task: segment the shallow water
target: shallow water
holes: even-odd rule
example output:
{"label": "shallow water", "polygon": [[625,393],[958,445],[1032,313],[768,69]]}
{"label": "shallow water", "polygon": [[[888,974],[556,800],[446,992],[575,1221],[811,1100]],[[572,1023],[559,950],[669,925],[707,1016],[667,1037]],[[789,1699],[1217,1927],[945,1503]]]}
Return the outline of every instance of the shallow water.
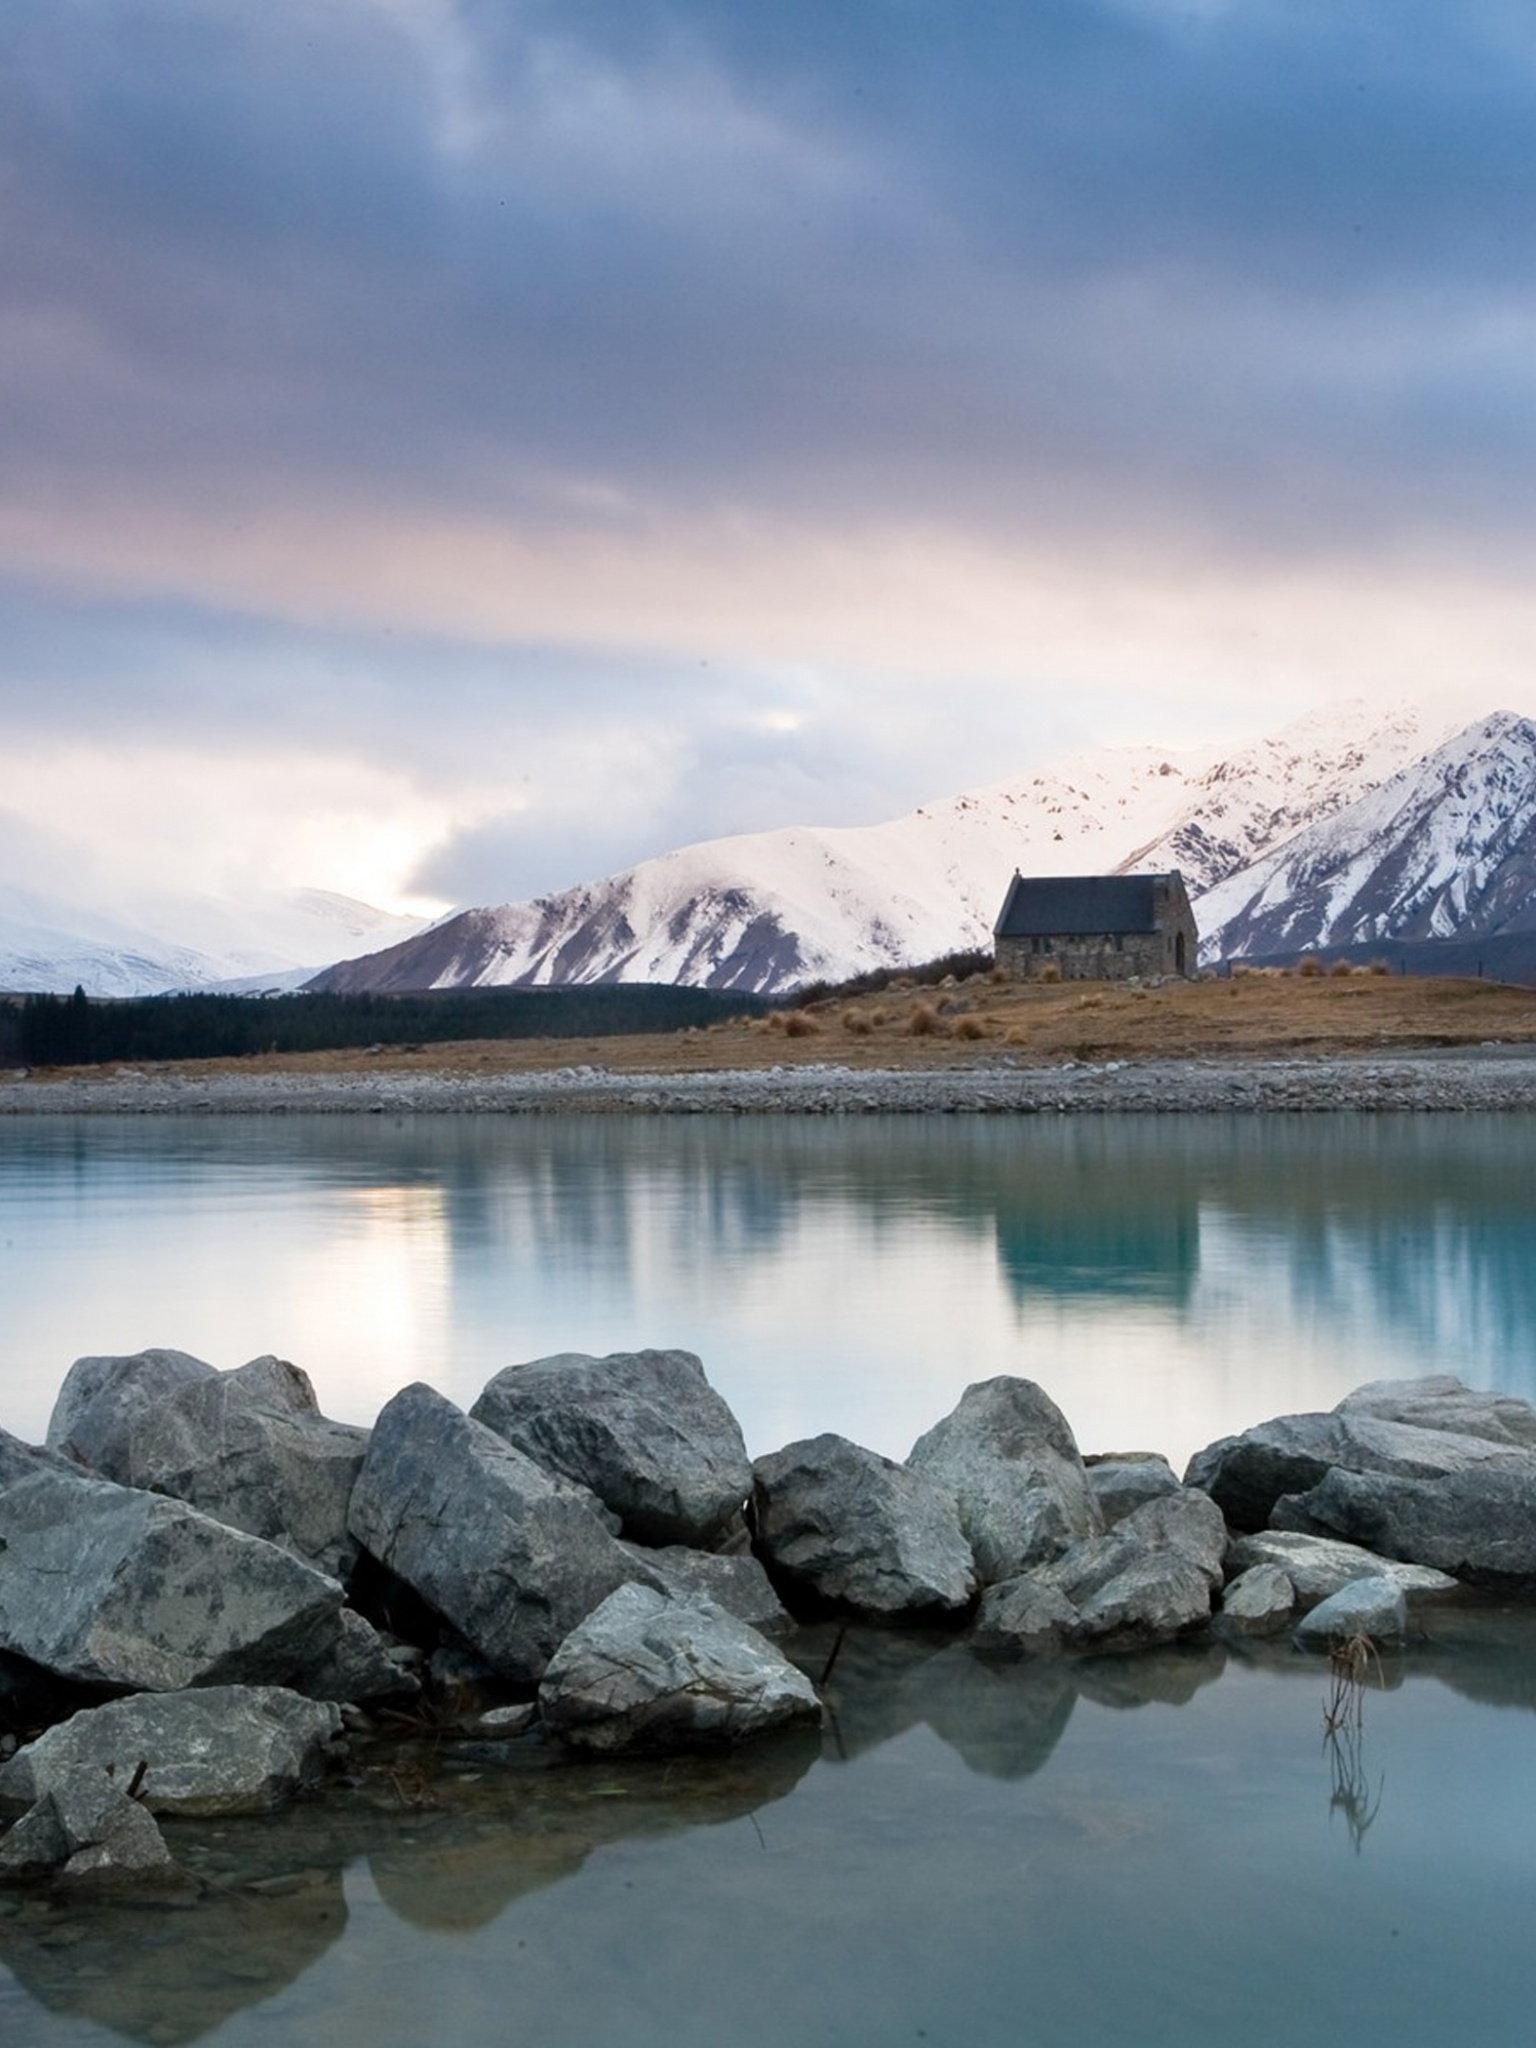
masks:
{"label": "shallow water", "polygon": [[[851,1636],[837,1663],[825,1736],[773,1743],[712,1764],[561,1765],[534,1743],[370,1762],[357,1786],[270,1821],[172,1828],[173,1845],[210,1887],[195,1907],[70,1909],[0,1900],[0,2041],[8,2048],[80,2048],[116,2037],[160,2043],[587,2048],[881,2048],[891,2042],[1156,2047],[1231,2031],[1248,2044],[1507,2044],[1525,2039],[1536,1981],[1528,1928],[1536,1793],[1536,1616],[1445,1610],[1367,1698],[1358,1747],[1322,1742],[1323,1669],[1287,1648],[1229,1656],[1219,1645],[1063,1666],[986,1667],[957,1642]],[[1328,1403],[1365,1378],[1452,1368],[1471,1381],[1536,1395],[1536,1184],[1526,1127],[1513,1119],[1293,1118],[1090,1120],[96,1120],[0,1124],[0,1424],[36,1437],[73,1356],[172,1343],[226,1366],[270,1348],[309,1367],[327,1411],[365,1422],[401,1383],[422,1376],[466,1404],[500,1365],[558,1349],[679,1343],[700,1351],[756,1450],[831,1427],[900,1456],[973,1378],[1024,1371],[1059,1399],[1086,1448],[1191,1449],[1271,1413]],[[798,1653],[819,1671],[829,1639],[805,1636]]]}
{"label": "shallow water", "polygon": [[[530,1739],[498,1750],[440,1748],[268,1822],[169,1825],[173,1845],[211,1888],[193,1907],[69,1910],[13,1900],[0,1910],[0,2035],[10,2048],[71,2048],[112,2035],[150,2042],[295,2043],[399,2048],[534,2041],[552,2048],[801,2048],[911,2042],[1006,2048],[1021,2041],[1152,2048],[1228,2032],[1264,2048],[1332,2041],[1504,2048],[1525,2038],[1536,1975],[1528,1928],[1536,1770],[1536,1629],[1531,1616],[1491,1611],[1432,1619],[1434,1638],[1390,1662],[1365,1700],[1357,1745],[1323,1740],[1324,1666],[1283,1648],[1229,1656],[1217,1646],[1082,1663],[986,1667],[959,1644],[852,1637],[834,1671],[825,1736],[781,1739],[715,1762],[559,1764]],[[825,1657],[825,1636],[796,1644],[810,1668]]]}
{"label": "shallow water", "polygon": [[971,1381],[1008,1370],[1039,1379],[1063,1406],[1085,1449],[1159,1448],[1179,1462],[1206,1441],[1274,1413],[1328,1404],[1368,1377],[1452,1369],[1475,1382],[1536,1396],[1536,1171],[1525,1124],[1515,1118],[1314,1116],[1033,1119],[128,1118],[0,1122],[0,1427],[40,1436],[61,1376],[74,1356],[170,1344],[226,1367],[271,1350],[308,1368],[328,1413],[365,1423],[400,1385],[423,1377],[466,1406],[500,1366],[554,1351],[677,1345],[696,1350],[740,1415],[754,1454],[830,1427],[899,1457]]}

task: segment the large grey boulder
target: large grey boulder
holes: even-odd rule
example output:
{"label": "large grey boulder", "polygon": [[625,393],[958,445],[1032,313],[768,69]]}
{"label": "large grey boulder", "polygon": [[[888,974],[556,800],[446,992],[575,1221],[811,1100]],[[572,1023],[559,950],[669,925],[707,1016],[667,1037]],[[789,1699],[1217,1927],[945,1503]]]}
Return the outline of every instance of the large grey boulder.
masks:
{"label": "large grey boulder", "polygon": [[179,1873],[156,1823],[144,1806],[99,1768],[79,1766],[63,1771],[0,1842],[0,1882],[51,1877],[74,1886],[140,1885],[176,1878]]}
{"label": "large grey boulder", "polygon": [[550,1662],[539,1689],[540,1713],[546,1725],[569,1744],[596,1751],[674,1752],[731,1745],[821,1711],[813,1685],[759,1633],[704,1596],[679,1597],[631,1583],[615,1592],[565,1639]]}
{"label": "large grey boulder", "polygon": [[1304,1615],[1292,1633],[1299,1648],[1329,1650],[1361,1636],[1376,1644],[1401,1644],[1407,1633],[1407,1604],[1401,1587],[1389,1578],[1366,1578],[1352,1581]]}
{"label": "large grey boulder", "polygon": [[318,1780],[341,1733],[340,1709],[276,1687],[211,1687],[168,1694],[141,1694],[82,1711],[25,1746],[0,1769],[0,1807],[12,1811],[32,1806],[84,1766],[102,1774],[153,1812],[203,1815],[269,1813]]}
{"label": "large grey boulder", "polygon": [[1427,1480],[1333,1469],[1312,1491],[1277,1503],[1274,1518],[1278,1526],[1356,1543],[1386,1558],[1434,1567],[1469,1583],[1520,1590],[1536,1585],[1536,1459],[1524,1459],[1516,1465],[1497,1464],[1449,1472]]}
{"label": "large grey boulder", "polygon": [[1298,1603],[1306,1608],[1332,1596],[1349,1582],[1385,1576],[1397,1584],[1410,1600],[1433,1598],[1457,1592],[1459,1582],[1449,1574],[1426,1567],[1390,1561],[1354,1543],[1291,1531],[1272,1529],[1233,1539],[1227,1552],[1228,1569],[1244,1574],[1267,1564],[1284,1570]]}
{"label": "large grey boulder", "polygon": [[1089,1491],[1098,1509],[1106,1530],[1148,1501],[1178,1492],[1181,1482],[1164,1457],[1154,1452],[1128,1455],[1092,1457],[1085,1460],[1085,1475]]}
{"label": "large grey boulder", "polygon": [[755,1556],[704,1552],[681,1545],[634,1552],[637,1576],[683,1598],[701,1594],[759,1631],[776,1632],[789,1626],[791,1618],[778,1597],[761,1562]]}
{"label": "large grey boulder", "polygon": [[721,1396],[710,1386],[698,1357],[683,1350],[646,1350],[600,1357],[567,1352],[507,1368],[492,1377],[469,1413],[545,1469],[589,1489],[620,1519],[624,1535],[649,1543],[707,1546],[741,1510],[751,1484],[751,1470],[739,1424]]}
{"label": "large grey boulder", "polygon": [[1208,1497],[1190,1488],[1156,1498],[1131,1512],[1105,1534],[1079,1542],[1053,1562],[991,1589],[983,1603],[974,1647],[994,1655],[1037,1655],[1054,1648],[1126,1650],[1171,1641],[1209,1623],[1214,1590],[1221,1585],[1227,1534],[1223,1518]]}
{"label": "large grey boulder", "polygon": [[110,1479],[186,1501],[231,1526],[284,1545],[333,1576],[345,1577],[356,1551],[347,1531],[348,1500],[366,1449],[367,1431],[323,1417],[307,1374],[270,1354],[224,1373],[180,1351],[152,1350],[129,1356],[81,1358],[69,1371],[56,1402],[48,1433],[49,1446]]}
{"label": "large grey boulder", "polygon": [[758,1548],[777,1584],[790,1595],[887,1621],[924,1620],[960,1614],[970,1605],[976,1585],[971,1548],[961,1528],[953,1495],[916,1472],[829,1432],[789,1446],[755,1462],[752,1510]]}
{"label": "large grey boulder", "polygon": [[918,1439],[907,1461],[908,1467],[953,1497],[982,1584],[995,1583],[1060,1555],[1070,1544],[1099,1532],[1104,1525],[1071,1430],[1057,1405],[1033,1381],[1006,1375],[968,1386],[954,1410]]}
{"label": "large grey boulder", "polygon": [[215,1521],[183,1503],[63,1470],[40,1469],[0,1489],[0,1644],[61,1677],[92,1685],[166,1691],[196,1684],[284,1682],[326,1653],[337,1631],[342,1586],[284,1550]]}
{"label": "large grey boulder", "polygon": [[425,1384],[416,1383],[395,1396],[378,1416],[351,1504],[351,1530],[357,1540],[453,1626],[499,1677],[518,1683],[536,1683],[558,1644],[618,1586],[643,1576],[646,1568],[613,1537],[588,1495],[549,1473]]}
{"label": "large grey boulder", "polygon": [[1281,1498],[1311,1491],[1334,1470],[1431,1481],[1487,1467],[1536,1468],[1536,1412],[1513,1398],[1475,1393],[1448,1375],[1417,1382],[1376,1382],[1356,1390],[1329,1412],[1283,1416],[1206,1447],[1191,1460],[1184,1479],[1210,1493],[1235,1529],[1252,1532],[1268,1525]]}

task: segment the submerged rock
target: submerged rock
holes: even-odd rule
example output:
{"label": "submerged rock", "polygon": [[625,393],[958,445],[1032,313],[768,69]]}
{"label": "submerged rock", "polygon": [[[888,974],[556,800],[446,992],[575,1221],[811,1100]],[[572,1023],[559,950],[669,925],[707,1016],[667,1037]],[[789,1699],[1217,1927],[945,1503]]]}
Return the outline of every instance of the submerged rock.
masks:
{"label": "submerged rock", "polygon": [[791,1445],[755,1463],[753,1513],[759,1549],[777,1583],[791,1593],[883,1620],[910,1621],[956,1615],[968,1608],[975,1591],[975,1568],[952,1495],[920,1474],[832,1433]]}
{"label": "submerged rock", "polygon": [[968,1386],[954,1410],[918,1439],[907,1461],[908,1467],[952,1496],[982,1584],[995,1583],[1058,1556],[1073,1542],[1098,1533],[1103,1525],[1072,1431],[1056,1404],[1032,1381],[1005,1375]]}
{"label": "submerged rock", "polygon": [[0,1806],[13,1811],[33,1805],[84,1767],[102,1775],[152,1812],[208,1815],[265,1813],[276,1809],[321,1777],[332,1745],[342,1734],[338,1707],[314,1701],[282,1688],[224,1686],[164,1694],[140,1694],[77,1713],[18,1751],[0,1770]]}
{"label": "submerged rock", "polygon": [[751,1486],[751,1469],[739,1424],[721,1396],[710,1386],[698,1357],[683,1350],[646,1350],[600,1357],[568,1352],[504,1369],[491,1380],[469,1413],[544,1469],[589,1489],[620,1519],[624,1534],[648,1543],[707,1546],[740,1511]]}
{"label": "submerged rock", "polygon": [[644,1563],[617,1542],[586,1495],[550,1474],[423,1383],[396,1394],[379,1415],[352,1501],[351,1528],[358,1541],[454,1627],[500,1678],[518,1683],[536,1683],[559,1642],[620,1585],[645,1575]]}
{"label": "submerged rock", "polygon": [[680,1597],[631,1583],[615,1592],[560,1645],[540,1684],[539,1701],[543,1722],[569,1744],[598,1751],[674,1752],[730,1745],[821,1711],[813,1685],[760,1634],[703,1595]]}
{"label": "submerged rock", "polygon": [[270,1354],[223,1373],[183,1352],[154,1350],[127,1356],[81,1358],[67,1374],[49,1425],[48,1445],[108,1478],[185,1501],[226,1524],[288,1547],[332,1576],[345,1577],[356,1553],[347,1529],[348,1500],[365,1452],[368,1431],[322,1417],[307,1374]]}

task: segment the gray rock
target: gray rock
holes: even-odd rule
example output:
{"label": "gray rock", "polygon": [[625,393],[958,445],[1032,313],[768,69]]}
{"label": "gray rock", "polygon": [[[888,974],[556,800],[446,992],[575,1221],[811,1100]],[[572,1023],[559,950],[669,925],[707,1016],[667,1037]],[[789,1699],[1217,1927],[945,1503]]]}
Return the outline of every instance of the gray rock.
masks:
{"label": "gray rock", "polygon": [[983,1592],[971,1641],[974,1651],[993,1657],[1041,1656],[1060,1650],[1069,1640],[1078,1622],[1077,1610],[1058,1589],[1033,1574],[1025,1574],[989,1587]]}
{"label": "gray rock", "polygon": [[969,1606],[975,1590],[974,1562],[951,1494],[931,1484],[926,1477],[832,1433],[791,1445],[755,1463],[753,1511],[759,1548],[777,1584],[805,1596],[881,1620],[913,1620],[958,1614]]}
{"label": "gray rock", "polygon": [[1513,1467],[1501,1465],[1451,1472],[1430,1481],[1334,1469],[1309,1493],[1278,1503],[1274,1518],[1280,1526],[1358,1543],[1386,1558],[1430,1566],[1468,1582],[1498,1588],[1524,1589],[1536,1584],[1536,1460]]}
{"label": "gray rock", "polygon": [[282,1549],[218,1523],[183,1503],[65,1471],[39,1470],[0,1490],[0,1642],[59,1676],[94,1685],[168,1691],[195,1684],[282,1682],[329,1650],[343,1597],[340,1585]]}
{"label": "gray rock", "polygon": [[1211,1500],[1196,1489],[1182,1489],[1176,1494],[1157,1497],[1131,1512],[1105,1534],[1077,1544],[1035,1576],[1060,1594],[1075,1609],[1075,1620],[1063,1637],[1070,1647],[1130,1648],[1166,1642],[1209,1623],[1213,1593],[1222,1581],[1227,1532],[1222,1516]]}
{"label": "gray rock", "polygon": [[589,1489],[620,1519],[624,1534],[649,1543],[707,1545],[740,1511],[751,1486],[751,1470],[739,1424],[693,1354],[682,1350],[647,1350],[601,1357],[567,1352],[505,1369],[492,1378],[470,1411],[472,1416],[547,1470]]}
{"label": "gray rock", "polygon": [[798,1719],[816,1716],[820,1710],[814,1687],[763,1636],[704,1596],[682,1598],[629,1584],[613,1594],[562,1643],[540,1683],[539,1704],[544,1723],[569,1744],[596,1751],[674,1752],[731,1745]]}
{"label": "gray rock", "polygon": [[45,1448],[28,1445],[0,1428],[0,1489],[4,1489],[19,1480],[43,1470],[61,1471],[73,1469],[68,1462]]}
{"label": "gray rock", "polygon": [[182,1352],[154,1350],[130,1356],[82,1358],[66,1376],[48,1429],[49,1445],[119,1483],[183,1499],[219,1521],[290,1548],[334,1577],[346,1576],[356,1552],[347,1530],[348,1500],[366,1449],[367,1431],[322,1417],[308,1376],[288,1362],[266,1355],[225,1374]]}
{"label": "gray rock", "polygon": [[634,1551],[638,1570],[677,1596],[704,1595],[747,1624],[764,1632],[776,1632],[789,1626],[791,1620],[760,1561],[754,1556],[705,1552],[681,1546],[669,1546],[654,1550]]}
{"label": "gray rock", "polygon": [[421,1658],[419,1652],[392,1650],[367,1620],[354,1610],[343,1606],[335,1618],[335,1629],[329,1641],[318,1646],[294,1685],[310,1699],[354,1704],[382,1700],[404,1701],[420,1696],[421,1686],[410,1665]]}
{"label": "gray rock", "polygon": [[1099,1532],[1103,1525],[1070,1426],[1052,1400],[1032,1381],[1004,1375],[968,1387],[954,1410],[919,1439],[907,1460],[908,1467],[953,1496],[982,1584],[1000,1582],[1061,1554],[1071,1543]]}
{"label": "gray rock", "polygon": [[518,1683],[536,1682],[563,1638],[619,1586],[642,1575],[646,1568],[618,1544],[583,1493],[559,1480],[424,1384],[416,1383],[395,1396],[380,1413],[352,1500],[351,1529],[357,1540],[451,1624],[499,1677]]}
{"label": "gray rock", "polygon": [[1365,1637],[1378,1644],[1401,1643],[1407,1634],[1407,1604],[1401,1587],[1388,1578],[1367,1578],[1352,1581],[1305,1614],[1293,1632],[1293,1639],[1300,1648],[1326,1650],[1357,1637]]}
{"label": "gray rock", "polygon": [[168,1694],[140,1694],[80,1712],[21,1749],[0,1771],[0,1807],[13,1811],[33,1805],[83,1766],[102,1774],[153,1812],[198,1815],[267,1813],[319,1780],[332,1744],[342,1735],[339,1709],[277,1687],[209,1687]]}
{"label": "gray rock", "polygon": [[75,1885],[135,1884],[175,1877],[178,1871],[159,1829],[149,1812],[101,1769],[79,1765],[63,1772],[0,1842],[0,1881],[52,1876]]}
{"label": "gray rock", "polygon": [[1296,1607],[1296,1592],[1291,1579],[1279,1564],[1258,1563],[1240,1573],[1226,1588],[1221,1605],[1221,1621],[1227,1629],[1243,1635],[1267,1635],[1276,1633],[1287,1625]]}
{"label": "gray rock", "polygon": [[1149,1500],[1178,1492],[1181,1483],[1166,1460],[1159,1453],[1085,1459],[1085,1472],[1088,1488],[1101,1516],[1103,1527],[1109,1528]]}
{"label": "gray rock", "polygon": [[1331,1412],[1283,1416],[1207,1447],[1190,1462],[1185,1479],[1211,1493],[1235,1529],[1253,1532],[1270,1522],[1279,1499],[1311,1491],[1333,1470],[1431,1481],[1485,1467],[1536,1468],[1536,1412],[1509,1397],[1475,1394],[1447,1375],[1416,1382],[1376,1382],[1354,1391]]}
{"label": "gray rock", "polygon": [[1386,1577],[1398,1584],[1410,1600],[1437,1597],[1457,1591],[1459,1582],[1445,1572],[1388,1560],[1353,1543],[1286,1530],[1270,1529],[1234,1539],[1227,1550],[1228,1569],[1245,1574],[1258,1566],[1271,1565],[1284,1571],[1301,1606],[1308,1607],[1330,1596],[1349,1583],[1363,1578]]}
{"label": "gray rock", "polygon": [[1344,1398],[1334,1412],[1345,1416],[1367,1415],[1420,1428],[1483,1439],[1502,1448],[1536,1450],[1536,1409],[1523,1399],[1494,1392],[1472,1390],[1453,1375],[1431,1375],[1416,1379],[1367,1383]]}

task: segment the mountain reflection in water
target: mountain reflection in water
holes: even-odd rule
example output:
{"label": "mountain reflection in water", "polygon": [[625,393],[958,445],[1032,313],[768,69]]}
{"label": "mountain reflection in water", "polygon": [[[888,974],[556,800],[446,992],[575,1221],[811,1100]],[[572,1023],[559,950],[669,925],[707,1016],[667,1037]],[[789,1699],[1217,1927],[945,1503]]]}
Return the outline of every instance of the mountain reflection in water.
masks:
{"label": "mountain reflection in water", "polygon": [[1364,1378],[1451,1369],[1473,1382],[1536,1396],[1536,1187],[1524,1127],[1511,1118],[1347,1116],[1190,1117],[13,1119],[0,1132],[0,1279],[7,1310],[0,1421],[18,1435],[41,1436],[58,1382],[75,1355],[169,1343],[228,1366],[270,1349],[308,1368],[328,1413],[366,1422],[400,1385],[424,1377],[465,1407],[503,1365],[554,1351],[680,1344],[696,1351],[741,1418],[754,1454],[830,1427],[900,1458],[972,1380],[1018,1371],[1047,1386],[1088,1450],[1160,1449],[1178,1465],[1203,1443],[1275,1413],[1329,1405]]}

